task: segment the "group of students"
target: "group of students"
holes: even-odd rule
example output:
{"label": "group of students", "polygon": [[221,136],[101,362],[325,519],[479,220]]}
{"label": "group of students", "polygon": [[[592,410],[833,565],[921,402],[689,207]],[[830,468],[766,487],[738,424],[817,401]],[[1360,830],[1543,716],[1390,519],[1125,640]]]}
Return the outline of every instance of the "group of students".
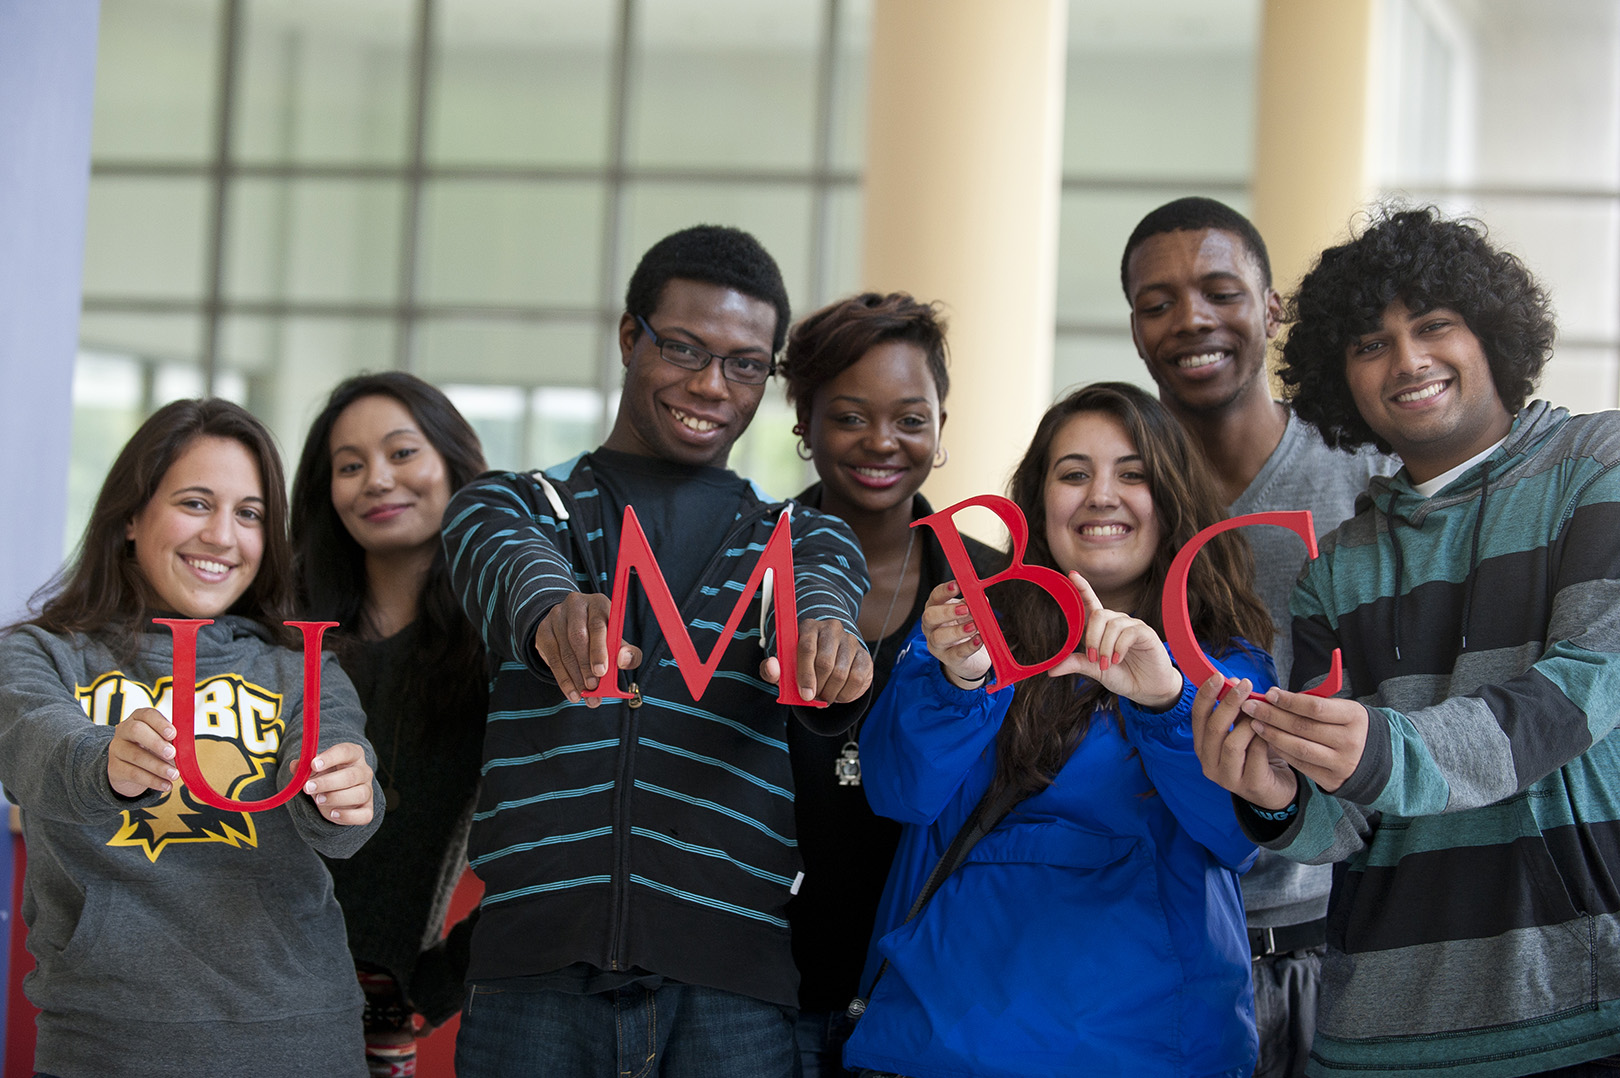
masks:
{"label": "group of students", "polygon": [[[485,472],[476,437],[442,394],[407,374],[364,375],[339,385],[309,432],[288,503],[272,440],[248,413],[223,401],[175,401],[145,423],[113,464],[76,558],[0,643],[0,782],[22,809],[39,1072],[53,1076],[409,1074],[412,1035],[460,1010],[458,1075],[871,1076],[1300,1074],[1587,1078],[1620,1071],[1620,782],[1608,732],[1620,710],[1619,420],[1528,401],[1554,340],[1546,295],[1478,226],[1423,210],[1389,211],[1324,255],[1288,304],[1282,405],[1265,382],[1265,349],[1285,319],[1254,227],[1220,203],[1186,198],[1144,218],[1121,263],[1134,338],[1160,393],[1108,381],[1069,392],[1043,415],[1007,489],[1030,526],[1022,563],[1065,574],[1087,615],[1078,647],[1051,670],[995,692],[990,652],[919,492],[944,450],[948,373],[941,311],[902,293],[855,295],[792,324],[777,265],[745,232],[705,225],[665,237],[637,265],[618,332],[626,383],[604,445],[544,472]],[[339,623],[321,672],[320,755],[302,794],[262,814],[210,808],[178,782],[170,710],[173,644],[154,616],[212,619],[197,644],[197,760],[216,790],[243,800],[281,787],[299,756],[303,671],[283,622],[295,616]],[[1230,513],[1313,508],[1322,556],[1277,529],[1222,532],[1191,565],[1188,612],[1217,676],[1193,685],[1167,652],[1160,600],[1176,551]],[[783,503],[724,467],[779,368],[817,484]],[[777,702],[784,666],[751,572],[781,526],[790,528],[797,614],[797,705]],[[998,631],[1025,664],[1059,653],[1070,627],[1054,604],[1011,582],[990,587]],[[649,599],[647,575],[612,594],[631,507],[680,617]],[[478,914],[440,939],[448,893],[467,857],[486,886]],[[696,694],[669,640],[681,632],[714,669]],[[1006,566],[1009,553],[966,541],[979,579]],[[1344,674],[1338,699],[1292,693],[1321,681],[1337,656]],[[1331,880],[1294,862],[1339,863]]]}

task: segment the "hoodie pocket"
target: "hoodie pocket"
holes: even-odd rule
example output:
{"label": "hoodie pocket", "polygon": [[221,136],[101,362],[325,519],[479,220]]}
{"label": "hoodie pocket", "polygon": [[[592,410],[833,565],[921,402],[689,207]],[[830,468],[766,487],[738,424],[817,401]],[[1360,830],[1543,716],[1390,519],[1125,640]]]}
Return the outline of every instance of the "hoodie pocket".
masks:
{"label": "hoodie pocket", "polygon": [[328,893],[292,894],[271,880],[217,878],[206,881],[94,881],[87,886],[81,915],[65,947],[53,956],[48,945],[35,948],[40,967],[30,991],[41,1007],[84,1007],[90,1000],[109,1010],[138,1004],[144,1012],[201,1021],[256,1021],[340,1009],[361,1003],[340,912]]}

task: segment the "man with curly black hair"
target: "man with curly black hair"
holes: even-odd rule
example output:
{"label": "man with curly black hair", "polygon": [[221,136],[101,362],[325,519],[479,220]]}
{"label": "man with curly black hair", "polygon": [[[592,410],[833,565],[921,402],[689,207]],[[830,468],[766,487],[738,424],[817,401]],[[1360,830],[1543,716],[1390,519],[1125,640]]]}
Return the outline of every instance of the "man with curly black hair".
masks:
{"label": "man with curly black hair", "polygon": [[1342,862],[1332,894],[1312,1075],[1505,1077],[1544,1074],[1578,1078],[1620,1070],[1620,760],[1620,576],[1620,414],[1575,415],[1527,397],[1550,354],[1554,327],[1546,295],[1516,257],[1493,246],[1481,225],[1422,209],[1382,212],[1353,241],[1326,251],[1295,296],[1282,373],[1297,410],[1337,445],[1377,444],[1400,452],[1405,468],[1370,485],[1371,504],[1325,540],[1294,593],[1294,688],[1319,682],[1342,653],[1343,689],[1334,699],[1273,690],[1253,701],[1241,682],[1216,707],[1219,679],[1202,686],[1194,724],[1206,774],[1237,794],[1238,815],[1254,840],[1303,862]]}
{"label": "man with curly black hair", "polygon": [[[1371,475],[1394,473],[1400,462],[1368,447],[1352,452],[1334,450],[1284,403],[1274,400],[1266,375],[1267,345],[1281,327],[1281,301],[1272,285],[1268,251],[1255,225],[1231,207],[1207,197],[1186,197],[1161,205],[1139,221],[1126,246],[1120,269],[1137,350],[1159,388],[1159,398],[1197,442],[1222,486],[1222,499],[1231,515],[1277,510],[1310,509],[1318,535],[1325,534],[1350,516]],[[1260,1050],[1255,1078],[1303,1078],[1314,1027],[1331,871],[1327,866],[1306,866],[1264,849],[1242,883],[1253,973],[1255,1014]],[[1260,527],[1244,532],[1256,555],[1256,586],[1277,627],[1273,648],[1279,683],[1287,684],[1291,659],[1289,597],[1307,556],[1303,542],[1286,528]]]}

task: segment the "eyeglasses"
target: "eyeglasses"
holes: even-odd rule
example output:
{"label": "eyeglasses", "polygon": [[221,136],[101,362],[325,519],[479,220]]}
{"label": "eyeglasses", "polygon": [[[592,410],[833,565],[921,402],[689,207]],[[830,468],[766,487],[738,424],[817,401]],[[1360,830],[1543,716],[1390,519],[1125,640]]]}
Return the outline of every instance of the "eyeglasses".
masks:
{"label": "eyeglasses", "polygon": [[660,337],[641,316],[637,315],[636,320],[653,342],[664,360],[681,368],[693,371],[703,371],[714,360],[719,359],[724,379],[740,384],[755,385],[763,384],[776,372],[776,363],[751,357],[731,356],[720,357],[702,348],[676,340]]}

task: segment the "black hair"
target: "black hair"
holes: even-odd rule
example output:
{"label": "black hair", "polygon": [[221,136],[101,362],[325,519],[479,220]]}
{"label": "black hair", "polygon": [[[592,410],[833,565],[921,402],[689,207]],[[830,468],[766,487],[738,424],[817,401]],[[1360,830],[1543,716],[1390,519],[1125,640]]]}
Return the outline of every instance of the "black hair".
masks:
{"label": "black hair", "polygon": [[946,323],[937,303],[921,303],[905,292],[884,293],[866,292],[831,304],[802,319],[791,331],[787,355],[781,368],[788,403],[796,405],[801,421],[807,419],[817,388],[853,365],[875,347],[894,340],[912,343],[922,350],[942,405],[949,390]]}
{"label": "black hair", "polygon": [[[291,502],[291,532],[300,605],[308,617],[340,623],[334,642],[340,653],[363,635],[366,591],[365,552],[343,524],[332,502],[331,432],[341,413],[358,400],[376,395],[392,398],[405,407],[444,462],[451,494],[485,470],[481,444],[471,426],[439,389],[415,376],[398,370],[357,375],[337,385],[310,427],[294,478]],[[469,677],[482,678],[481,646],[475,631],[462,614],[451,589],[443,546],[437,549],[422,588],[418,609],[422,625],[412,669],[425,693],[458,690]]]}
{"label": "black hair", "polygon": [[1218,230],[1232,233],[1240,239],[1260,270],[1266,288],[1272,287],[1272,271],[1267,248],[1259,232],[1248,218],[1220,201],[1202,196],[1190,196],[1171,201],[1151,211],[1139,222],[1127,241],[1120,264],[1120,280],[1127,299],[1131,299],[1128,281],[1128,272],[1131,256],[1142,243],[1157,235],[1178,231]]}
{"label": "black hair", "polygon": [[1347,349],[1355,339],[1378,328],[1389,305],[1399,299],[1413,313],[1444,307],[1456,311],[1482,345],[1498,397],[1510,415],[1519,412],[1533,391],[1552,350],[1556,328],[1549,297],[1518,258],[1491,245],[1484,224],[1474,219],[1446,220],[1436,207],[1404,208],[1396,206],[1375,210],[1366,226],[1351,241],[1325,250],[1285,306],[1286,337],[1278,373],[1297,414],[1318,428],[1327,444],[1348,448],[1370,443],[1388,453],[1392,447],[1376,434],[1357,411],[1346,377]]}
{"label": "black hair", "polygon": [[664,287],[671,279],[686,279],[727,287],[774,306],[777,317],[772,346],[773,355],[781,351],[791,319],[789,299],[777,262],[749,232],[727,226],[699,225],[673,233],[657,242],[643,255],[628,283],[625,301],[626,313],[648,321],[659,304]]}

